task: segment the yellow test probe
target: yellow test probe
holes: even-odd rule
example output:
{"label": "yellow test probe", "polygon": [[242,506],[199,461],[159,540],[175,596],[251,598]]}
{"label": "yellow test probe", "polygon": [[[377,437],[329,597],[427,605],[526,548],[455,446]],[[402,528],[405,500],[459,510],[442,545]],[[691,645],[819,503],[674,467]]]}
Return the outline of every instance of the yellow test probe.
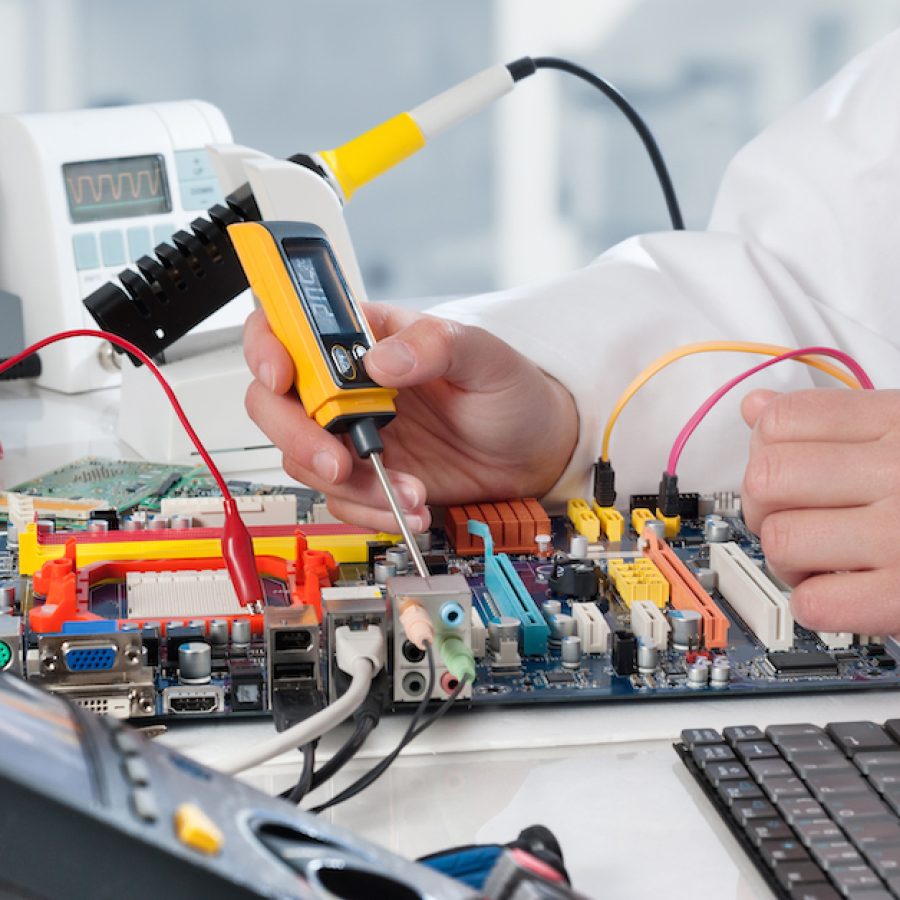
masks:
{"label": "yellow test probe", "polygon": [[362,312],[350,292],[324,232],[316,224],[288,222],[249,222],[231,225],[228,231],[253,293],[260,303],[272,330],[290,354],[295,367],[294,384],[306,412],[324,429],[337,434],[347,433],[360,457],[371,461],[420,577],[429,575],[422,553],[403,515],[382,461],[383,445],[378,431],[397,414],[393,401],[396,391],[376,385],[368,376],[361,360],[375,340]]}

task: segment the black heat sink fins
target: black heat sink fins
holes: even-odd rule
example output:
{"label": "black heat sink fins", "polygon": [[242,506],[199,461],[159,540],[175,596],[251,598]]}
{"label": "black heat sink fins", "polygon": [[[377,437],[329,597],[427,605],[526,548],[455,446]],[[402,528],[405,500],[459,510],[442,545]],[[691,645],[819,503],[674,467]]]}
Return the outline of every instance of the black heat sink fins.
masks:
{"label": "black heat sink fins", "polygon": [[110,281],[84,299],[84,305],[101,328],[131,341],[152,357],[158,357],[164,350],[247,288],[248,283],[226,231],[227,226],[244,221],[258,221],[261,214],[248,184],[244,184],[225,199],[225,206],[217,204],[208,210],[209,219],[197,218],[191,224],[191,231],[177,231],[170,242],[157,245],[154,256],[143,256],[136,262],[137,272],[127,269],[119,274],[122,287]]}

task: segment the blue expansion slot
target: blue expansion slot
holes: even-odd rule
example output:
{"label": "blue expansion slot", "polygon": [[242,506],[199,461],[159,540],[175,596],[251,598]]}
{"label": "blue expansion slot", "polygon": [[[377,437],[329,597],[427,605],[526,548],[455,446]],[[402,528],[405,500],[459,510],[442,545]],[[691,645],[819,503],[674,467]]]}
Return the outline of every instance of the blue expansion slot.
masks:
{"label": "blue expansion slot", "polygon": [[548,648],[549,628],[538,608],[512,564],[506,553],[494,554],[493,541],[488,527],[483,523],[469,519],[467,526],[469,533],[480,537],[484,543],[484,583],[502,615],[518,619],[522,627],[522,650],[527,655],[545,655]]}

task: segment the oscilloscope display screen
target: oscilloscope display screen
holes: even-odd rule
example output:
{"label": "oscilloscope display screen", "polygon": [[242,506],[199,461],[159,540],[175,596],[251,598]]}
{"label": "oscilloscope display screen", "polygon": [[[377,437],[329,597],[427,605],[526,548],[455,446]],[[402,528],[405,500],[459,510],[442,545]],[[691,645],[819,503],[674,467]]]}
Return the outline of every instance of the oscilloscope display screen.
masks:
{"label": "oscilloscope display screen", "polygon": [[70,215],[73,224],[170,212],[172,208],[163,157],[158,154],[133,157],[87,161],[64,164],[62,169]]}

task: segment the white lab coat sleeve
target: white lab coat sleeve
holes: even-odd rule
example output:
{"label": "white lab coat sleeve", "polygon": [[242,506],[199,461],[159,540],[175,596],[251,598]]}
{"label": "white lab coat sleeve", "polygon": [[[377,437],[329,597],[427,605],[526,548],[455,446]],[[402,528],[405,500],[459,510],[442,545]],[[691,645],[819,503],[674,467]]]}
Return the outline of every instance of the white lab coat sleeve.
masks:
{"label": "white lab coat sleeve", "polygon": [[[900,387],[900,32],[896,32],[854,60],[838,75],[739,152],[725,174],[708,231],[641,235],[615,246],[585,268],[539,284],[444,304],[430,312],[486,329],[512,345],[567,388],[575,399],[580,418],[579,439],[568,466],[543,502],[554,511],[569,497],[589,496],[591,466],[598,455],[603,425],[619,394],[640,371],[660,355],[684,343],[715,339],[756,340],[793,346],[832,345],[853,354],[880,387]],[[635,397],[617,424],[610,450],[621,506],[629,493],[656,491],[673,438],[704,398],[730,377],[759,359],[730,353],[690,357],[666,369]],[[752,385],[784,390],[834,383],[799,364],[785,363],[757,376],[716,407],[688,445],[679,470],[681,490],[738,490],[746,458],[748,433],[739,416],[739,398]],[[535,430],[541,427],[540,410],[534,410]]]}

